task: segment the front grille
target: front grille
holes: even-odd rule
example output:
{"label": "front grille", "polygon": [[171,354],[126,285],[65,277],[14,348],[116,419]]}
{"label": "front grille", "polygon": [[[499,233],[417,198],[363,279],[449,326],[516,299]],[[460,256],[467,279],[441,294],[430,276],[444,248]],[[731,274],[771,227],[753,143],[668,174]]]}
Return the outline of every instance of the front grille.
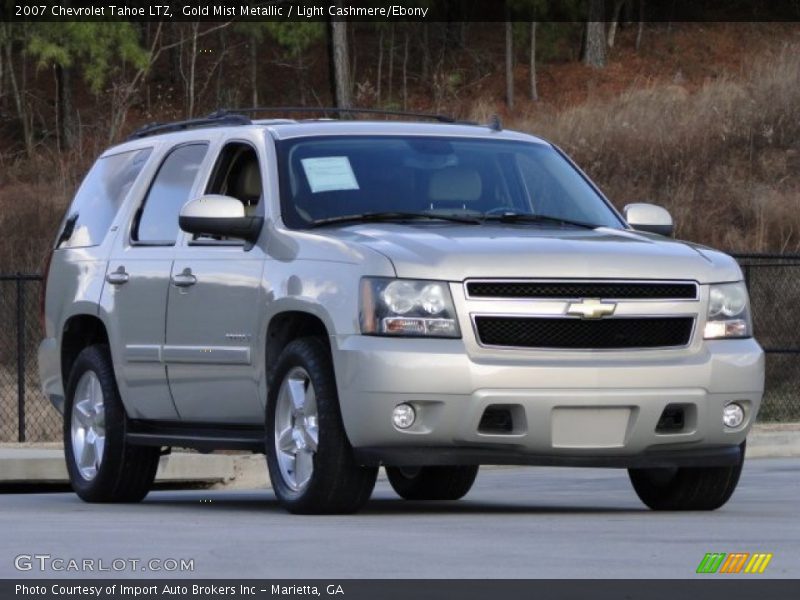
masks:
{"label": "front grille", "polygon": [[601,281],[585,282],[555,281],[472,281],[467,283],[467,292],[470,298],[561,298],[572,299],[591,298],[614,299],[652,299],[657,300],[680,299],[697,299],[697,285],[690,282],[605,282]]}
{"label": "front grille", "polygon": [[695,319],[688,317],[615,318],[596,320],[557,318],[490,316],[476,316],[474,320],[479,341],[482,345],[493,346],[534,348],[589,349],[612,349],[677,347],[689,344]]}

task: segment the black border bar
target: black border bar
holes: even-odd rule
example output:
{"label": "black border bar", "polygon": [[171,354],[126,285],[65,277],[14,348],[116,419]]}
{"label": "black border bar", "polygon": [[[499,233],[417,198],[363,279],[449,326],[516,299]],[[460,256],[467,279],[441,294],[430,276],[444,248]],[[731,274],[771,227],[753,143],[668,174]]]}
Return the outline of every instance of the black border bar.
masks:
{"label": "black border bar", "polygon": [[[594,20],[612,20],[615,10],[615,0],[578,0],[574,2],[559,0],[545,0],[527,3],[516,0],[217,0],[150,1],[138,0],[109,0],[86,2],[71,0],[0,0],[0,21],[10,22],[111,21],[278,21],[295,22],[341,20],[372,22],[479,22],[528,21],[570,22],[586,20],[590,2],[602,2],[602,11],[594,12]],[[669,22],[759,22],[800,21],[800,0],[627,0],[622,16],[623,21]]]}
{"label": "black border bar", "polygon": [[[796,597],[799,581],[788,579],[766,579],[759,575],[705,575],[690,579],[662,580],[633,579],[629,580],[456,580],[285,580],[165,580],[106,579],[102,580],[54,579],[0,580],[0,600],[162,600],[265,600],[275,598],[291,598],[295,600],[317,600],[321,598],[352,600],[452,600],[517,600],[585,600],[671,600],[696,598],[706,600],[782,600]],[[119,593],[123,585],[144,588],[155,586],[156,592],[138,595]],[[21,593],[15,590],[17,585],[41,588],[44,593]],[[179,593],[167,595],[162,592],[167,585]],[[68,589],[86,589],[87,593],[69,593]],[[92,588],[101,588],[101,593],[92,595]],[[413,564],[407,567],[413,574]]]}

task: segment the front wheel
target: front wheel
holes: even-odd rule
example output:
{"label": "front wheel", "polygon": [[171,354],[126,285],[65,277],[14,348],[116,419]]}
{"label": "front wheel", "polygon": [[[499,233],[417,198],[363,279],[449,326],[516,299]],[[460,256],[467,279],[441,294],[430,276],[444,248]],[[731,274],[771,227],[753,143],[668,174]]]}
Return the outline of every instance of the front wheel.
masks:
{"label": "front wheel", "polygon": [[300,338],[288,344],[278,360],[273,381],[268,392],[266,427],[266,447],[268,468],[274,491],[280,503],[292,513],[309,514],[355,512],[367,502],[375,485],[378,468],[361,466],[356,462],[342,422],[330,352],[323,340],[316,338]]}
{"label": "front wheel", "polygon": [[397,494],[407,500],[458,500],[469,492],[476,478],[479,468],[476,464],[465,466],[438,466],[416,467],[386,467],[387,476],[391,485]]}
{"label": "front wheel", "polygon": [[741,457],[737,465],[722,467],[629,469],[629,477],[635,491],[643,503],[653,510],[666,511],[708,511],[717,509],[725,504],[736,489],[744,462],[745,446],[744,441],[741,446]]}
{"label": "front wheel", "polygon": [[86,502],[138,502],[147,495],[154,480],[160,459],[160,448],[130,446],[126,439],[127,418],[117,387],[109,348],[105,345],[94,345],[83,350],[74,362],[67,385],[64,418],[65,458],[72,488]]}

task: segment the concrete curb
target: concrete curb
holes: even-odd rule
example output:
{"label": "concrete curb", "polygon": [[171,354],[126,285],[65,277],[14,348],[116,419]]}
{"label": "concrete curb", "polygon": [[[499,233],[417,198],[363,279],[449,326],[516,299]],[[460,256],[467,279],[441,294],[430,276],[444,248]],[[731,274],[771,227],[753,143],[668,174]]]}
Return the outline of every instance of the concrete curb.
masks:
{"label": "concrete curb", "polygon": [[[0,448],[0,485],[17,484],[67,484],[68,480],[62,449],[56,447],[42,448],[29,445],[16,448],[5,445]],[[227,455],[184,453],[176,453],[163,457],[156,478],[157,483],[180,486],[194,484],[211,485],[234,481],[236,472],[235,463],[239,456]]]}
{"label": "concrete curb", "polygon": [[[234,489],[264,489],[270,487],[263,455],[243,454],[203,454],[184,452],[175,452],[162,458],[157,477],[157,483],[172,487],[187,487],[199,485],[217,488]],[[12,484],[66,484],[68,480],[63,457],[63,451],[57,444],[0,444],[0,485]],[[800,423],[755,425],[748,438],[747,459],[783,457],[800,457]],[[380,477],[384,477],[382,470]]]}
{"label": "concrete curb", "polygon": [[747,445],[747,458],[796,457],[800,457],[800,423],[788,423],[786,424],[767,424],[754,426],[748,436]]}

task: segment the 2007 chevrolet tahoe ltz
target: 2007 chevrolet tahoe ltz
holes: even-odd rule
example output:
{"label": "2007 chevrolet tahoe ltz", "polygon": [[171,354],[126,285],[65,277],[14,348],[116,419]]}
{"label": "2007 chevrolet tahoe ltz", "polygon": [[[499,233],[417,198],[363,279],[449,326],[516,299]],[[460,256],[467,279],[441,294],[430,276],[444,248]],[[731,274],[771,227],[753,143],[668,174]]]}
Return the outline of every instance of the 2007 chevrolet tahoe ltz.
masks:
{"label": "2007 chevrolet tahoe ltz", "polygon": [[241,113],[220,112],[206,119],[146,128],[99,156],[78,191],[55,241],[44,294],[46,335],[38,352],[43,390],[64,415],[65,456],[74,491],[89,502],[139,501],[149,492],[161,454],[173,447],[264,451],[276,498],[292,513],[354,512],[368,501],[381,465],[398,495],[413,500],[455,500],[468,493],[481,464],[560,465],[627,468],[635,491],[645,504],[655,510],[712,510],[724,505],[735,489],[744,459],[745,439],[758,411],[764,384],[764,354],[752,335],[747,292],[738,263],[720,251],[671,239],[672,220],[664,208],[632,203],[621,215],[578,167],[555,146],[535,137],[490,126],[450,122],[291,119],[252,120]]}

